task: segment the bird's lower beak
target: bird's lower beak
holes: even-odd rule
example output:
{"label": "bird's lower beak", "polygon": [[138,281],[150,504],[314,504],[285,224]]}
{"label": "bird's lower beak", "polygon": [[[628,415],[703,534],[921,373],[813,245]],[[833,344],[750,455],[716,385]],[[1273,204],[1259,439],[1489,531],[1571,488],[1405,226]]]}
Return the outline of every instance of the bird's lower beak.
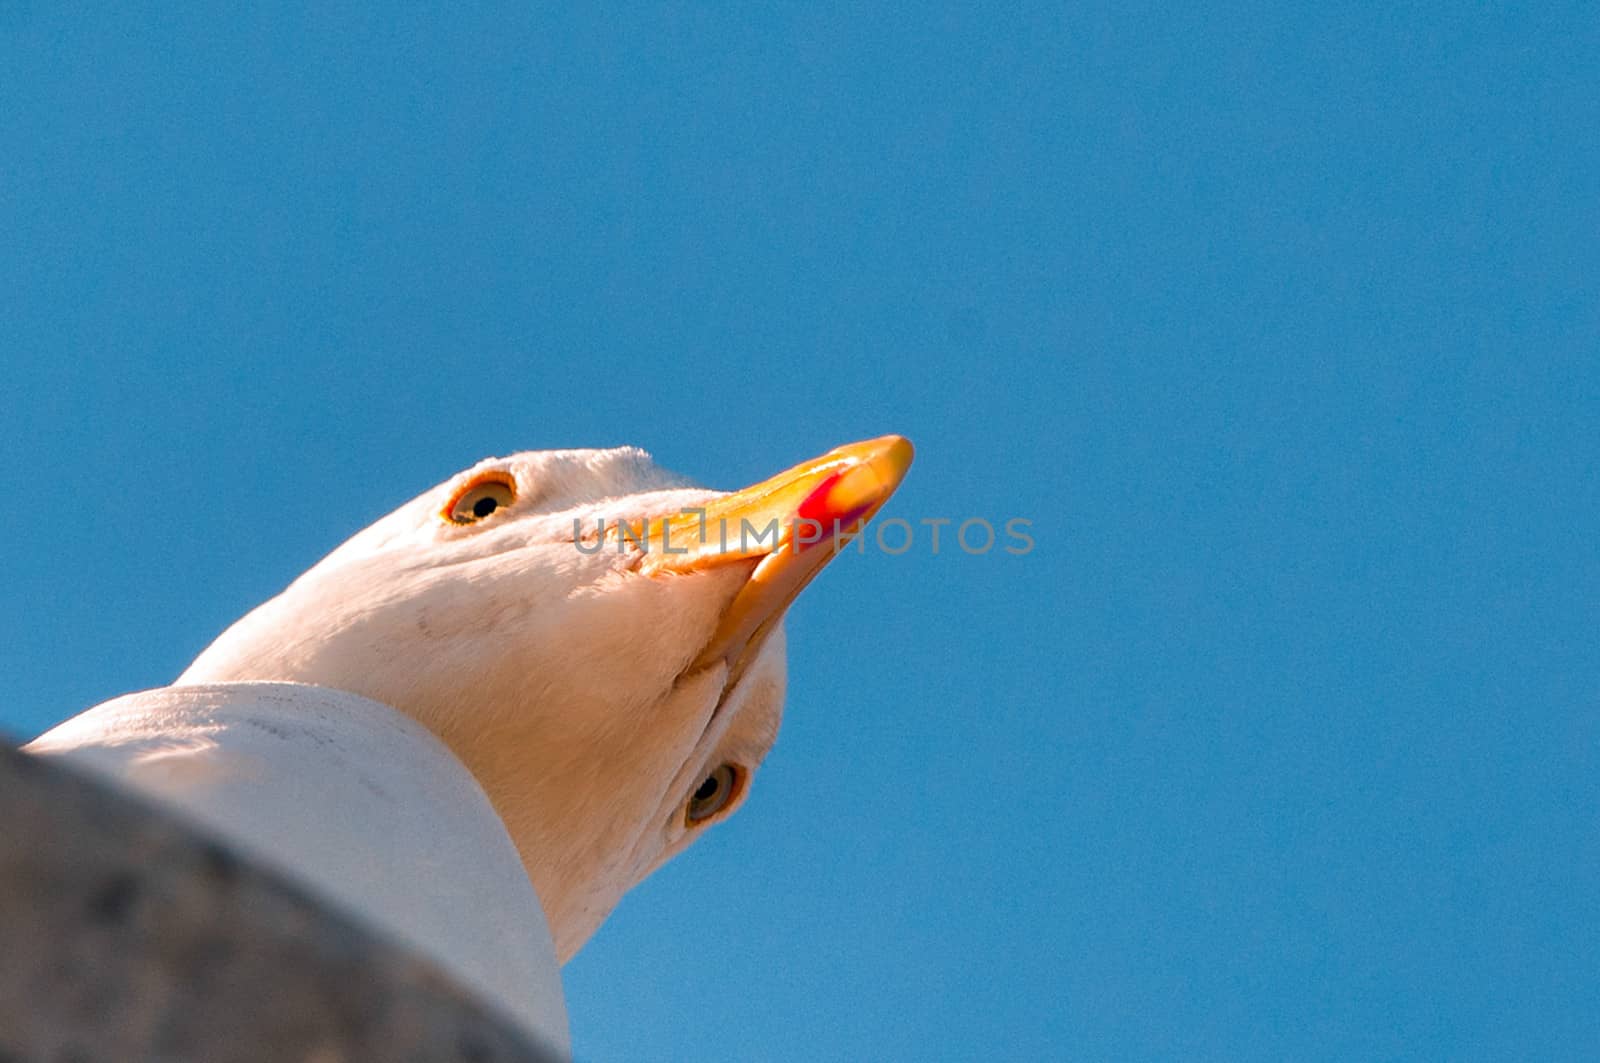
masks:
{"label": "bird's lower beak", "polygon": [[646,551],[640,569],[648,574],[689,572],[732,563],[755,561],[754,570],[731,604],[694,668],[725,660],[735,674],[800,591],[835,554],[856,535],[900,484],[913,458],[912,444],[901,436],[891,435],[839,447],[756,485],[709,501],[703,506],[652,522],[644,539]]}

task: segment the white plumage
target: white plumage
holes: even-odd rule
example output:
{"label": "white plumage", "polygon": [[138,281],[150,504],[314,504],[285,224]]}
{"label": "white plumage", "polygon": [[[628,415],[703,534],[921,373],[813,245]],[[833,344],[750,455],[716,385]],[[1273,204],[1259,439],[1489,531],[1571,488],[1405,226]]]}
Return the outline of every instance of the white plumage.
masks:
{"label": "white plumage", "polygon": [[[911,460],[910,445],[896,436],[834,450],[753,488],[729,495],[694,487],[634,448],[538,452],[485,461],[418,497],[354,536],[284,590],[223,633],[175,682],[172,696],[199,685],[266,681],[312,684],[391,706],[439,738],[488,795],[543,906],[556,952],[563,962],[585,942],[627,890],[738,806],[777,733],[785,685],[781,614],[796,592],[893,491]],[[35,743],[40,752],[121,748],[106,715],[89,713]],[[673,548],[594,529],[620,521],[673,539]],[[782,538],[751,543],[739,524],[779,520]],[[270,842],[294,865],[295,831],[289,828]],[[128,748],[120,764],[149,763],[150,748]],[[822,527],[816,536],[793,530],[797,516]],[[323,814],[337,822],[342,810],[334,802]],[[159,741],[143,723],[142,742]],[[181,741],[167,753],[182,760]]]}

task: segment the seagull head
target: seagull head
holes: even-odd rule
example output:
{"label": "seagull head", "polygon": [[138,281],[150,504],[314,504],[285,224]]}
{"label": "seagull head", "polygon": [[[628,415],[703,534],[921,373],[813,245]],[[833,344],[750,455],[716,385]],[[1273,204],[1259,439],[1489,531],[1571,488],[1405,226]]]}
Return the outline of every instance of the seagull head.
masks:
{"label": "seagull head", "polygon": [[785,689],[782,614],[798,592],[895,490],[912,459],[909,442],[891,435],[836,449],[743,491],[723,493],[694,486],[635,448],[529,452],[479,462],[370,525],[224,633],[178,678],[179,685],[229,681],[293,681],[347,690],[398,708],[440,737],[476,776],[505,823],[545,908],[560,959],[570,959],[629,889],[740,806],[778,730]]}

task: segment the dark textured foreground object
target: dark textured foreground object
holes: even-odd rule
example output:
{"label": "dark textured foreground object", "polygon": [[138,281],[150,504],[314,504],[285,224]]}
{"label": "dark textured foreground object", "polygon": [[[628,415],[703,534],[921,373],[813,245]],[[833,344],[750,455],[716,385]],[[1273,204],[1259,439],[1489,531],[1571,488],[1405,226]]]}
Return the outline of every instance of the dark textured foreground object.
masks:
{"label": "dark textured foreground object", "polygon": [[162,812],[61,767],[0,746],[0,1063],[135,1063],[381,1063],[543,1061],[558,1059],[476,1003],[431,965],[332,912],[272,874],[251,866]]}

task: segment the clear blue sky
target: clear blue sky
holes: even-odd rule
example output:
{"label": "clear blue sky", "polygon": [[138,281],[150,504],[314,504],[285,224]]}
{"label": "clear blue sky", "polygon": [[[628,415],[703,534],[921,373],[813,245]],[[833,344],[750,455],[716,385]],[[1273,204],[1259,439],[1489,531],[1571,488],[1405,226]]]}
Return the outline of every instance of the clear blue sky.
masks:
{"label": "clear blue sky", "polygon": [[895,430],[915,439],[919,462],[886,515],[1034,520],[1032,554],[845,556],[794,608],[786,728],[744,811],[631,896],[565,975],[579,1059],[1591,1059],[1600,1054],[1600,242],[1600,32],[1588,4],[1231,5],[1203,14],[1127,3],[929,10],[915,18],[818,5],[563,13],[520,4],[404,12],[333,5],[148,16],[24,3],[0,7],[0,481],[2,725],[20,738],[116,693],[166,683],[221,629],[371,519],[479,456],[527,448],[635,443],[716,487],[742,486],[836,443]]}

